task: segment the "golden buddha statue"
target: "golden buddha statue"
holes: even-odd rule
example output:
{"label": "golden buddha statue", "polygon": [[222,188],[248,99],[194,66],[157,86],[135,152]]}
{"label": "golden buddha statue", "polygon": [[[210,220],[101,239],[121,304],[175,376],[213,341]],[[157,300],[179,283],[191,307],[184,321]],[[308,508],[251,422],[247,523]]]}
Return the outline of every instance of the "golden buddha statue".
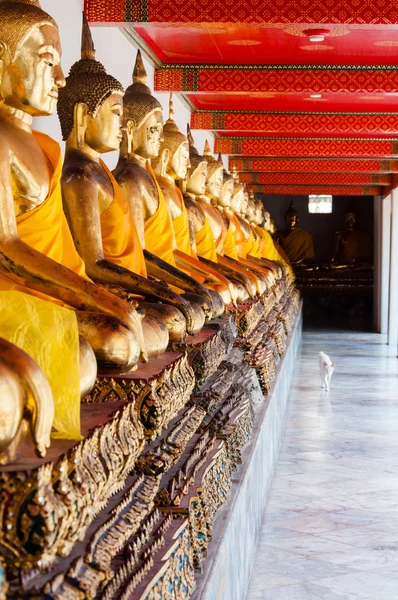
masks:
{"label": "golden buddha statue", "polygon": [[236,168],[233,168],[230,176],[233,182],[228,185],[232,192],[223,195],[223,199],[220,201],[223,206],[223,213],[227,221],[228,227],[227,233],[224,244],[224,252],[229,258],[234,260],[234,264],[244,265],[244,267],[252,272],[252,276],[261,281],[261,289],[260,293],[262,293],[276,282],[273,273],[275,266],[271,264],[261,263],[261,257],[253,255],[254,233],[249,222],[246,217],[248,202],[248,196],[243,185],[240,184]]}
{"label": "golden buddha statue", "polygon": [[284,232],[280,232],[280,242],[290,261],[293,266],[305,267],[307,261],[313,258],[315,254],[313,244],[312,235],[298,227],[299,219],[297,211],[292,201],[290,206],[285,216],[287,228]]}
{"label": "golden buddha statue", "polygon": [[58,109],[66,150],[62,176],[62,191],[65,210],[77,248],[85,262],[87,274],[98,283],[123,289],[130,293],[163,301],[167,303],[138,302],[146,313],[142,321],[145,347],[149,356],[159,355],[167,348],[169,337],[173,341],[181,341],[186,336],[186,321],[180,309],[188,316],[189,328],[194,321],[189,303],[161,283],[146,279],[146,267],[143,252],[129,207],[122,191],[104,162],[100,160],[100,154],[119,148],[121,139],[122,98],[123,90],[121,84],[105,72],[104,67],[95,60],[95,52],[88,24],[83,22],[82,58],[72,68],[65,87],[60,94]]}
{"label": "golden buddha statue", "polygon": [[253,219],[253,226],[255,230],[260,236],[261,239],[259,247],[262,258],[275,261],[285,266],[290,277],[294,279],[294,273],[288,257],[272,236],[270,231],[272,227],[275,233],[275,223],[271,224],[271,220],[269,212],[265,210],[264,206],[261,200],[255,200],[255,205]]}
{"label": "golden buddha statue", "polygon": [[345,214],[345,229],[334,233],[334,240],[333,257],[331,263],[331,267],[335,269],[353,269],[357,270],[373,268],[373,242],[372,237],[368,232],[357,229],[358,215],[356,207],[352,204],[347,210]]}
{"label": "golden buddha statue", "polygon": [[209,220],[197,200],[200,196],[205,195],[208,169],[208,163],[205,156],[201,156],[195,147],[190,129],[188,124],[187,133],[189,144],[190,167],[185,184],[184,202],[188,212],[189,220],[194,237],[196,251],[200,261],[213,268],[226,277],[233,285],[236,291],[236,298],[238,303],[243,303],[249,298],[254,299],[257,295],[257,288],[244,269],[240,271],[232,267],[225,259],[221,263],[222,257],[217,255],[215,240]]}
{"label": "golden buddha statue", "polygon": [[192,236],[187,210],[184,203],[182,194],[176,183],[185,181],[190,164],[189,159],[189,145],[187,137],[180,132],[174,118],[174,110],[172,94],[170,94],[169,111],[169,117],[163,128],[163,140],[161,144],[158,157],[152,160],[152,166],[158,183],[166,201],[172,221],[176,244],[176,248],[173,252],[176,265],[204,285],[212,296],[213,316],[220,316],[224,311],[224,306],[231,304],[230,282],[216,271],[200,262],[194,249],[195,245]]}
{"label": "golden buddha statue", "polygon": [[[194,143],[190,130],[188,125],[188,138],[190,146],[190,160],[191,166],[188,173],[186,184],[186,191],[184,195],[184,200],[188,213],[191,226],[195,236],[196,251],[201,261],[220,272],[232,282],[237,290],[237,299],[239,303],[246,301],[248,297],[255,299],[259,293],[257,286],[257,278],[241,266],[230,261],[220,253],[217,253],[216,240],[219,236],[218,226],[227,229],[219,215],[213,217],[211,223],[208,217],[209,213],[217,210],[211,203],[209,198],[205,194],[208,183],[208,168],[209,162],[206,156],[199,155]],[[216,180],[215,185],[218,190],[213,187],[212,191],[217,197],[221,188],[219,175],[215,176],[218,171],[224,168],[218,163],[213,166],[211,177]],[[215,229],[213,232],[212,225]]]}
{"label": "golden buddha statue", "polygon": [[115,179],[122,189],[129,204],[144,252],[147,271],[149,275],[167,282],[179,291],[184,290],[183,298],[189,301],[194,315],[194,325],[190,326],[190,334],[200,330],[204,323],[204,317],[211,318],[213,314],[212,301],[209,291],[196,280],[177,268],[174,256],[176,245],[171,219],[163,194],[157,182],[149,160],[158,157],[162,136],[163,126],[162,107],[147,85],[147,76],[139,50],[133,73],[133,83],[127,88],[124,98],[124,113],[126,126],[123,135],[118,163],[114,172]]}
{"label": "golden buddha statue", "polygon": [[60,62],[61,49],[57,25],[51,17],[40,8],[38,0],[0,1],[1,18],[0,23],[0,133],[2,141],[0,152],[1,211],[2,215],[0,230],[1,268],[6,272],[0,283],[0,289],[25,289],[75,309],[81,335],[89,342],[99,360],[107,365],[125,370],[135,366],[140,355],[145,359],[141,319],[135,309],[109,292],[92,283],[85,274],[84,265],[76,251],[62,208],[60,183],[61,155],[59,146],[48,136],[32,130],[32,117],[52,114],[56,109],[58,92],[65,84]]}

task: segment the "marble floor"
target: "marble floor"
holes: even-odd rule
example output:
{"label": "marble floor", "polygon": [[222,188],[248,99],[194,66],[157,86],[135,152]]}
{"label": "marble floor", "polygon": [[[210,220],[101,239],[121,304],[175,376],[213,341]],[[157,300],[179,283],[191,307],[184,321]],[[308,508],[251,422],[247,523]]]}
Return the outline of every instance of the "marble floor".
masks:
{"label": "marble floor", "polygon": [[[294,376],[284,438],[265,513],[247,600],[398,600],[398,359],[388,354],[383,338],[375,334],[318,331],[304,331],[302,351]],[[319,350],[326,352],[337,364],[328,393],[321,390],[318,361]]]}

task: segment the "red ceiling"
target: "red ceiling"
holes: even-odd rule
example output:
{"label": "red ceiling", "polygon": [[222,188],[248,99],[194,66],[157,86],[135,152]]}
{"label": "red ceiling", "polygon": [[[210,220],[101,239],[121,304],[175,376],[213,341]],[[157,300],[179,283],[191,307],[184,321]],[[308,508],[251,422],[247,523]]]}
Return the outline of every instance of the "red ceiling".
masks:
{"label": "red ceiling", "polygon": [[218,110],[228,111],[233,110],[249,110],[272,111],[301,112],[315,111],[348,112],[360,111],[379,112],[391,112],[398,111],[398,95],[386,94],[353,94],[345,92],[330,94],[323,94],[321,99],[313,100],[308,93],[285,93],[190,93],[186,95],[197,109]]}
{"label": "red ceiling", "polygon": [[[191,123],[206,130],[208,122],[216,135],[216,147],[225,153],[238,154],[242,166],[250,163],[251,172],[270,171],[263,160],[250,160],[245,157],[272,156],[280,193],[290,193],[294,186],[286,187],[293,177],[286,174],[299,170],[311,174],[325,170],[325,157],[329,156],[330,183],[342,181],[341,173],[358,173],[365,157],[394,157],[398,155],[398,143],[390,140],[398,137],[398,9],[396,0],[269,0],[246,0],[242,3],[231,0],[171,0],[84,0],[90,19],[98,24],[122,23],[137,34],[161,63],[156,72],[156,90],[167,92],[171,90],[186,96],[194,110],[211,112],[210,120],[197,114]],[[311,43],[304,31],[319,28],[330,30],[322,42]],[[289,113],[284,123],[277,118],[247,117],[255,111]],[[383,160],[378,162],[375,172],[391,173],[397,170],[396,161]],[[243,119],[221,116],[219,111],[247,113]],[[352,186],[352,193],[365,193],[362,186]],[[301,120],[298,127],[290,118],[291,114]],[[321,98],[310,98],[313,92],[321,92]],[[303,113],[313,113],[310,119],[303,120]],[[382,117],[365,113],[391,113]],[[359,177],[348,177],[347,181],[359,181]],[[333,168],[338,162],[342,171]],[[381,188],[372,187],[372,194]],[[330,116],[326,124],[324,113]]]}
{"label": "red ceiling", "polygon": [[398,61],[398,28],[394,26],[327,26],[331,31],[322,43],[311,43],[303,31],[309,28],[305,25],[269,25],[265,26],[220,24],[213,25],[203,24],[181,26],[152,25],[148,27],[135,27],[135,30],[152,49],[162,62],[170,64],[186,63],[203,64],[274,64],[357,65],[395,65]]}

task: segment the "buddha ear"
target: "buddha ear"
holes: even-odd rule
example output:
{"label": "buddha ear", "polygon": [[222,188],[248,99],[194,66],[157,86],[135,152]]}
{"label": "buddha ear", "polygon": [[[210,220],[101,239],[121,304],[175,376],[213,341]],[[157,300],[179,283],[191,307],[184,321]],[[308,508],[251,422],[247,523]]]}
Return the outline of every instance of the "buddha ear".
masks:
{"label": "buddha ear", "polygon": [[84,146],[87,127],[88,115],[88,106],[84,103],[77,103],[74,108],[74,120],[76,131],[76,136],[77,145],[80,149]]}
{"label": "buddha ear", "polygon": [[163,167],[166,169],[168,165],[171,158],[171,153],[169,149],[168,148],[164,148],[162,152],[162,154],[161,158]]}
{"label": "buddha ear", "polygon": [[127,155],[130,156],[132,152],[133,148],[133,140],[135,128],[135,121],[131,119],[129,119],[125,121],[125,126],[123,130],[126,136],[127,146]]}

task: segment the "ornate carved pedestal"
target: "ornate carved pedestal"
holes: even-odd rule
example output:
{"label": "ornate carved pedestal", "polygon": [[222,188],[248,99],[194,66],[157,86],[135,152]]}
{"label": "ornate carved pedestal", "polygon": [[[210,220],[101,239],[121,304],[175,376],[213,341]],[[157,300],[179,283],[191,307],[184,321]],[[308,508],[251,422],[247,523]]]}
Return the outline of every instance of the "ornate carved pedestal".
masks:
{"label": "ornate carved pedestal", "polygon": [[226,316],[208,324],[198,335],[188,339],[181,344],[175,343],[171,345],[171,349],[178,352],[186,352],[187,354],[189,363],[194,370],[196,381],[196,388],[198,388],[216,371],[227,352],[229,347],[233,344],[236,334],[231,317]]}
{"label": "ornate carved pedestal", "polygon": [[245,337],[251,333],[257,325],[264,313],[264,305],[260,299],[256,301],[251,301],[236,307],[231,306],[227,309],[229,314],[233,317],[238,329],[238,337]]}
{"label": "ornate carved pedestal", "polygon": [[85,402],[100,403],[107,402],[132,401],[144,427],[146,437],[152,439],[164,430],[180,409],[186,404],[195,385],[195,377],[187,357],[177,352],[168,352],[140,367],[135,372],[119,375],[108,373],[100,373],[92,393],[84,399]]}

